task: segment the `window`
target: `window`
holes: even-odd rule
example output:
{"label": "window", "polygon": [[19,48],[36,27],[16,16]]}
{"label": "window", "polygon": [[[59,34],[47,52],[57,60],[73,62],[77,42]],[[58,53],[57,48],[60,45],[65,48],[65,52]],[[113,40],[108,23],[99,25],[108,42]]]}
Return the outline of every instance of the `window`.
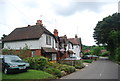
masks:
{"label": "window", "polygon": [[54,38],[52,38],[52,46],[54,49]]}
{"label": "window", "polygon": [[75,47],[78,48],[78,45]]}
{"label": "window", "polygon": [[68,49],[70,49],[70,44],[68,44]]}
{"label": "window", "polygon": [[32,57],[36,56],[35,55],[35,51],[32,51]]}
{"label": "window", "polygon": [[47,45],[51,45],[51,37],[47,35],[46,36],[46,43]]}

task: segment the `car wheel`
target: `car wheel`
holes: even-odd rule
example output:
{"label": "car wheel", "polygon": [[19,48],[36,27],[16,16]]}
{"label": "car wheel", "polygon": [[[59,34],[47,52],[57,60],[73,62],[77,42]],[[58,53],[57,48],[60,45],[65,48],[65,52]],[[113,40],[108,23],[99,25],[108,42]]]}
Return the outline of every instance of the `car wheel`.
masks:
{"label": "car wheel", "polygon": [[8,69],[6,67],[4,70],[4,74],[8,74]]}

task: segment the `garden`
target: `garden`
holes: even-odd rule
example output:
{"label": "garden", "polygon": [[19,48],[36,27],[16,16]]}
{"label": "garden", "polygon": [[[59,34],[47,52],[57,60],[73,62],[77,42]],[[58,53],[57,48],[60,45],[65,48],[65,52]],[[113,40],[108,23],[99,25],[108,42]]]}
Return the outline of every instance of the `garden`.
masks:
{"label": "garden", "polygon": [[63,76],[67,75],[76,71],[79,69],[81,69],[85,67],[81,60],[74,61],[74,63],[72,62],[73,63],[65,61],[60,61],[57,63],[53,63],[55,62],[48,61],[48,59],[42,56],[37,57],[39,56],[35,57],[29,57],[23,60],[25,61],[29,63],[30,63],[30,68],[27,72],[23,72],[14,74],[6,74],[8,75],[2,74],[2,76],[3,80],[8,79],[57,79],[62,77]]}

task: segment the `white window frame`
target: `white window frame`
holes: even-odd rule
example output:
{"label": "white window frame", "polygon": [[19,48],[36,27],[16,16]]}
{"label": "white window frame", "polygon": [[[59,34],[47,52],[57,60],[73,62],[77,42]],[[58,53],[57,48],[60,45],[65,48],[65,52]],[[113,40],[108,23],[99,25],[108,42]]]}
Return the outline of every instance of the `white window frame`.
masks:
{"label": "white window frame", "polygon": [[46,43],[47,45],[51,45],[51,36],[47,35],[46,36]]}

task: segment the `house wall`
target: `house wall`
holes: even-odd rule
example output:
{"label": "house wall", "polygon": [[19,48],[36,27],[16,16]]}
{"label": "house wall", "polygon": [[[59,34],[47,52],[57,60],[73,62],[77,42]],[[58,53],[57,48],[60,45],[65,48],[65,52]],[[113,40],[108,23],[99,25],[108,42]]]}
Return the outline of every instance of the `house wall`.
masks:
{"label": "house wall", "polygon": [[73,50],[72,50],[75,54],[76,56],[80,57],[80,46],[78,45],[73,45]]}
{"label": "house wall", "polygon": [[52,43],[53,43],[52,41],[54,41],[54,46],[55,48],[55,41],[53,37],[51,36],[51,45],[46,45],[46,34],[43,34],[39,40],[28,40],[22,41],[8,42],[4,43],[4,48],[5,48],[9,49],[7,48],[13,49],[17,49],[17,50],[21,48],[23,48],[27,45],[29,49],[41,49],[41,47],[52,47]]}
{"label": "house wall", "polygon": [[[43,34],[40,38],[39,40],[25,40],[25,41],[6,42],[4,43],[4,48],[9,49],[10,48],[10,49],[14,49],[19,51],[21,47],[21,49],[23,48],[26,47],[26,44],[28,46],[28,49],[30,49],[31,50],[31,56],[34,56],[35,55],[35,56],[41,56],[42,54],[41,54],[41,47],[49,47],[49,48],[55,47],[55,39],[53,37],[49,35],[51,37],[51,45],[48,45],[46,44],[46,36],[47,34]],[[53,55],[53,60],[56,60],[56,56],[55,55]],[[53,43],[54,43],[54,44]],[[54,46],[53,46],[54,45]]]}
{"label": "house wall", "polygon": [[68,43],[67,46],[67,50],[73,50],[72,44],[70,43]]}

